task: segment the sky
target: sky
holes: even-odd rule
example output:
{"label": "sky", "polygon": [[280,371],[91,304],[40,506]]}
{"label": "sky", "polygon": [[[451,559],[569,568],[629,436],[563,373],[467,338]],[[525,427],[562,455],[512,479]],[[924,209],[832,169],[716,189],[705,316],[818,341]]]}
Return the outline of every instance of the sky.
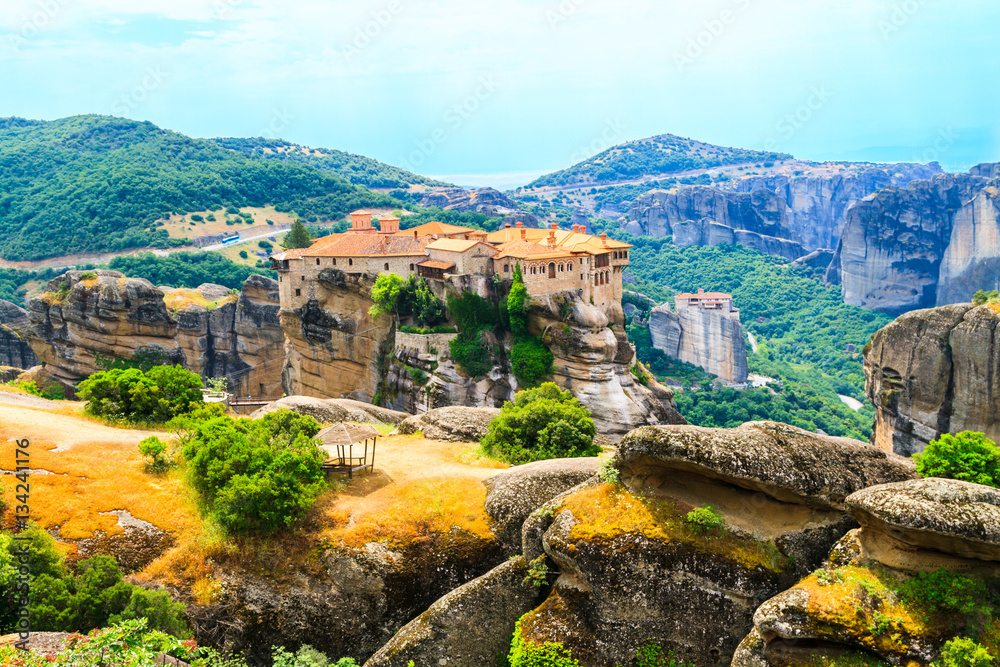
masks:
{"label": "sky", "polygon": [[382,0],[5,0],[0,15],[0,115],[47,119],[90,113],[130,117],[193,136],[268,136],[310,146],[344,150],[466,185],[516,186],[628,140],[670,133],[721,145],[782,151],[809,160],[938,162],[956,172],[983,161],[1000,161],[1000,53],[995,40],[1000,4],[992,0],[512,0],[502,2]]}

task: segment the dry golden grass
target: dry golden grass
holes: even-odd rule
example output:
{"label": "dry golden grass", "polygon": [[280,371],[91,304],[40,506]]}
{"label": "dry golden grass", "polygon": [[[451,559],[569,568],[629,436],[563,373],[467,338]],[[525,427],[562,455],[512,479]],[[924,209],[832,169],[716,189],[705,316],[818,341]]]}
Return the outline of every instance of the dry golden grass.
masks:
{"label": "dry golden grass", "polygon": [[738,537],[723,529],[701,533],[685,523],[684,517],[691,508],[667,499],[639,498],[620,486],[601,484],[580,491],[565,499],[559,511],[568,510],[580,521],[571,529],[571,538],[592,541],[607,541],[623,534],[642,534],[648,538],[666,543],[674,542],[690,544],[700,551],[737,562],[748,568],[762,567],[774,571],[784,570],[790,563],[773,545],[756,542]]}
{"label": "dry golden grass", "polygon": [[[281,213],[276,211],[272,205],[265,207],[245,207],[240,209],[240,213],[248,213],[254,217],[254,224],[250,225],[240,222],[230,225],[225,224],[227,216],[225,209],[198,211],[191,212],[185,216],[173,215],[159,228],[165,230],[171,238],[195,238],[208,235],[215,235],[225,233],[236,233],[250,229],[259,229],[262,233],[276,226],[291,224],[294,220],[294,216],[288,213]],[[191,217],[195,214],[199,214],[206,219],[210,214],[215,216],[215,221],[205,220],[191,224]],[[274,226],[266,224],[267,219],[274,221]],[[239,216],[229,215],[229,219],[235,219]]]}
{"label": "dry golden grass", "polygon": [[360,547],[369,542],[384,542],[402,547],[421,537],[437,533],[445,533],[457,528],[479,537],[488,538],[492,536],[484,506],[487,489],[480,481],[472,478],[452,479],[423,480],[400,486],[393,486],[376,493],[362,512],[353,513],[353,526],[348,523],[351,516],[346,508],[338,504],[328,509],[325,515],[326,523],[332,527],[322,532],[321,537],[348,547]]}
{"label": "dry golden grass", "polygon": [[231,295],[221,300],[212,301],[207,299],[196,289],[181,288],[168,291],[164,297],[164,302],[168,310],[175,311],[194,305],[201,306],[210,310],[215,308],[225,303],[235,302],[239,298],[235,295]]}

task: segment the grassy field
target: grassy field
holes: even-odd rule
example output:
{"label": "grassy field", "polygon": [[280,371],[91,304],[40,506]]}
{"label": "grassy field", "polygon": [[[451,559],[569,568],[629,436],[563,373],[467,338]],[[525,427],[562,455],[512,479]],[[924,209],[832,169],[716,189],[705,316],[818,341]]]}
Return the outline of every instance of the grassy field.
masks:
{"label": "grassy field", "polygon": [[[265,207],[247,207],[240,209],[240,213],[251,215],[254,221],[252,225],[246,223],[240,215],[227,214],[225,209],[191,212],[184,216],[174,215],[163,221],[162,229],[166,230],[171,238],[190,238],[227,233],[235,234],[250,228],[264,232],[268,226],[266,221],[271,220],[275,226],[290,224],[295,220],[294,214],[277,212],[272,205]],[[202,221],[193,221],[192,216],[202,216]],[[210,220],[208,216],[213,216],[216,220]]]}

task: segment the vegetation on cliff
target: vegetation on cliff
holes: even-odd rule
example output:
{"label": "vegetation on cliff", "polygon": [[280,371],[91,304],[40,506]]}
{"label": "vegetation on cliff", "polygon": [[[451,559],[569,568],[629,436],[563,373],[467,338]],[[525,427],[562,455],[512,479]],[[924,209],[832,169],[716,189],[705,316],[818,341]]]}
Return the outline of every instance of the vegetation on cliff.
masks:
{"label": "vegetation on cliff", "polygon": [[551,374],[554,358],[552,353],[541,340],[531,334],[528,327],[530,295],[524,283],[520,263],[516,263],[514,271],[512,287],[506,302],[509,323],[513,338],[513,346],[511,352],[511,368],[515,376],[523,387],[533,387]]}
{"label": "vegetation on cliff", "polygon": [[100,116],[79,116],[48,122],[9,118],[0,121],[0,256],[12,260],[35,259],[89,251],[112,251],[144,246],[167,247],[182,245],[182,239],[171,239],[156,223],[168,213],[273,204],[281,211],[293,211],[310,222],[320,219],[336,220],[357,207],[393,206],[394,199],[352,184],[331,173],[306,164],[251,158],[207,140],[195,139],[158,128],[150,123]]}
{"label": "vegetation on cliff", "polygon": [[458,325],[459,335],[449,342],[450,355],[466,373],[473,377],[482,377],[490,373],[497,364],[497,347],[491,343],[488,336],[496,334],[501,328],[500,314],[494,304],[472,292],[466,292],[459,296],[448,294],[447,303],[448,312]]}
{"label": "vegetation on cliff", "polygon": [[937,477],[953,479],[1000,488],[1000,447],[982,433],[964,431],[955,435],[942,434],[940,438],[933,440],[923,452],[915,455],[917,471],[922,477]]}
{"label": "vegetation on cliff", "polygon": [[596,430],[594,422],[588,410],[568,391],[561,390],[554,383],[548,382],[537,388],[518,392],[513,403],[505,403],[500,414],[491,421],[481,444],[484,451],[491,456],[515,465],[543,459],[594,456],[600,453],[600,447],[593,443]]}

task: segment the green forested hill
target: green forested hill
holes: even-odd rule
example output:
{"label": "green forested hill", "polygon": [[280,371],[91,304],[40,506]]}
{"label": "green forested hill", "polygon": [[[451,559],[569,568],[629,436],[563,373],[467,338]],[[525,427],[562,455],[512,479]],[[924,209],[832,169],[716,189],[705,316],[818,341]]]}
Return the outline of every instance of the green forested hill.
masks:
{"label": "green forested hill", "polygon": [[212,140],[222,147],[240,152],[250,157],[302,163],[335,174],[355,184],[373,188],[394,188],[405,189],[412,185],[445,186],[449,184],[410,172],[367,157],[330,149],[315,149],[294,144],[282,139],[254,138],[219,138]]}
{"label": "green forested hill", "polygon": [[665,134],[625,143],[611,148],[566,169],[543,176],[529,184],[528,188],[569,184],[610,182],[649,176],[674,174],[685,171],[751,162],[772,162],[784,159],[791,159],[791,155],[717,146],[669,134]]}
{"label": "green forested hill", "polygon": [[391,206],[395,201],[314,166],[288,161],[254,159],[242,153],[226,149],[209,140],[194,139],[141,122],[89,114],[47,122],[14,118],[0,119],[0,257],[13,260],[37,259],[79,252],[111,251],[143,246],[164,247],[178,244],[155,226],[164,213],[272,204],[311,219],[335,219],[360,206]]}

